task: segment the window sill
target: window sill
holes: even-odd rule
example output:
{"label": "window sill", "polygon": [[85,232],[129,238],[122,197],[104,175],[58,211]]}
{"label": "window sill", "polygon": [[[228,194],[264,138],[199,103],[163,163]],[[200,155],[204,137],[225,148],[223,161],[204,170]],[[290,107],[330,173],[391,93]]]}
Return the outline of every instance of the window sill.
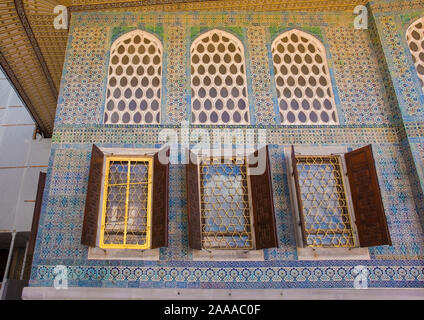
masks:
{"label": "window sill", "polygon": [[303,248],[298,247],[297,250],[298,260],[370,260],[370,257],[368,248],[314,248],[309,247]]}
{"label": "window sill", "polygon": [[194,261],[264,261],[264,250],[193,250],[192,256]]}
{"label": "window sill", "polygon": [[90,247],[88,251],[88,260],[144,260],[159,261],[159,249],[149,249],[145,250],[129,249],[104,249],[96,247],[94,248]]}

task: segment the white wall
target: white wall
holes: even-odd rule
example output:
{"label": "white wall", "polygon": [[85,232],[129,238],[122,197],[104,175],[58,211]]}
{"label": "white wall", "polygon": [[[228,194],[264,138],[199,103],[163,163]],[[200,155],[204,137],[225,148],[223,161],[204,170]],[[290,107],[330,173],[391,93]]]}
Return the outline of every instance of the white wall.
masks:
{"label": "white wall", "polygon": [[49,158],[51,143],[51,139],[42,139],[39,134],[36,141],[32,139],[35,125],[29,113],[0,69],[0,232],[17,231],[30,231],[37,190],[39,171],[47,172],[48,158]]}

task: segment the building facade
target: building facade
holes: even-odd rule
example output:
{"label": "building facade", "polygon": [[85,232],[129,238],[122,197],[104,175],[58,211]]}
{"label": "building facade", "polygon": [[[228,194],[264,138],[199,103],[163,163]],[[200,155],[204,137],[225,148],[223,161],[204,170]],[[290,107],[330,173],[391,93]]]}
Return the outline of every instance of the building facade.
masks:
{"label": "building facade", "polygon": [[[359,30],[354,27],[355,13],[345,11],[299,11],[227,12],[189,11],[149,12],[135,8],[126,11],[78,12],[72,14],[43,202],[30,282],[24,293],[27,298],[48,296],[60,274],[56,266],[66,266],[68,291],[60,291],[65,296],[75,289],[95,288],[100,289],[295,289],[354,288],[359,279],[370,288],[422,288],[424,279],[423,186],[423,121],[424,1],[371,1],[368,5],[368,26]],[[109,212],[113,199],[105,200],[106,191],[120,184],[112,181],[113,169],[118,174],[142,163],[153,170],[153,178],[161,170],[143,158],[130,158],[154,154],[175,131],[178,139],[194,129],[202,129],[211,136],[217,131],[231,140],[252,135],[258,140],[265,129],[269,165],[266,178],[270,181],[262,202],[254,198],[257,191],[253,179],[237,201],[249,203],[253,217],[244,231],[236,230],[224,246],[215,234],[236,215],[213,217],[214,223],[201,225],[199,234],[195,233],[193,211],[206,209],[209,202],[215,201],[213,190],[222,190],[218,182],[227,181],[226,190],[242,188],[232,180],[211,181],[191,180],[190,170],[183,162],[187,154],[180,147],[176,159],[158,181],[148,180],[154,187],[139,192],[148,193],[145,217],[155,220],[162,202],[166,203],[160,228],[148,223],[146,242],[128,244],[132,211],[128,204],[129,188],[119,194],[127,196],[124,243],[108,229],[107,222],[119,220],[119,205]],[[350,162],[352,151],[370,145],[378,183],[372,202],[361,203],[369,180],[354,179]],[[315,166],[315,170],[331,170],[343,176],[329,192],[331,177],[308,178],[308,171]],[[372,212],[375,204],[382,206],[373,230],[369,221],[359,223],[359,211]],[[101,162],[96,201],[86,196],[93,193],[94,171],[96,152],[100,152]],[[273,213],[266,227],[261,226],[259,212],[265,205]],[[200,183],[201,196],[194,205],[190,197],[197,192],[192,184]],[[99,212],[95,222],[84,222],[90,209]],[[293,176],[292,145],[299,173]],[[338,166],[330,158],[344,153]],[[382,235],[376,241],[366,237],[373,233]],[[264,240],[263,229],[271,233],[271,240]],[[205,232],[215,232],[212,241]],[[212,167],[205,179],[214,175]],[[127,189],[135,180],[127,179]]]}
{"label": "building facade", "polygon": [[[0,209],[0,263],[1,299],[15,299],[20,296],[23,286],[28,285],[30,269],[24,265],[29,264],[28,248],[36,199],[38,181],[40,172],[47,172],[50,149],[50,139],[43,139],[36,131],[36,125],[2,70],[0,70],[0,176],[1,186]],[[10,293],[18,288],[14,293]]]}

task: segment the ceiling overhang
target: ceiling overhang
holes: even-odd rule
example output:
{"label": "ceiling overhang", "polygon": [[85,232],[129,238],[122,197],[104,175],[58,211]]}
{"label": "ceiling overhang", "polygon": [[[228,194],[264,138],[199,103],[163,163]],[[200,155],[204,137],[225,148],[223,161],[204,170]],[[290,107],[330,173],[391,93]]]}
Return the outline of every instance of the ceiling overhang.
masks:
{"label": "ceiling overhang", "polygon": [[108,11],[112,10],[125,11],[141,10],[158,11],[187,11],[216,10],[235,11],[239,10],[262,11],[341,11],[353,10],[356,5],[368,3],[367,0],[223,0],[147,0],[143,1],[77,0],[0,0],[0,63],[9,79],[13,84],[24,103],[34,119],[40,131],[48,138],[52,135],[59,88],[67,43],[67,30],[57,30],[51,25],[55,17],[54,7],[58,5],[67,6],[70,13],[88,11]]}

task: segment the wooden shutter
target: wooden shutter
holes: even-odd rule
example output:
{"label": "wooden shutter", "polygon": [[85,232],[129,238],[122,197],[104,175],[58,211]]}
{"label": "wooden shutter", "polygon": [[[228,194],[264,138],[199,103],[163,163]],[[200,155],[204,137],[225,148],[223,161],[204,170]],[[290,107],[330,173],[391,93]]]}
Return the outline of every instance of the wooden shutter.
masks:
{"label": "wooden shutter", "polygon": [[[256,249],[273,248],[278,246],[278,242],[275,218],[271,173],[268,146],[262,148],[259,152],[265,152],[266,156],[266,162],[265,173],[258,175],[249,175],[250,181],[251,197],[252,201],[254,226],[256,245]],[[252,156],[258,157],[258,149],[249,158],[249,168],[253,168],[257,167],[258,163],[253,163]]]}
{"label": "wooden shutter", "polygon": [[382,245],[392,245],[380,192],[380,190],[371,145],[359,149],[345,154],[345,157],[352,199],[355,212],[356,222],[360,244],[361,247],[366,247]]}
{"label": "wooden shutter", "polygon": [[[190,157],[189,162],[186,166],[186,181],[187,203],[188,225],[189,246],[194,249],[201,250],[202,248],[201,237],[200,206],[199,183],[199,176],[197,160],[197,156],[190,151],[189,153]],[[191,162],[195,160],[195,163]]]}
{"label": "wooden shutter", "polygon": [[301,192],[299,180],[299,176],[297,168],[297,160],[295,154],[294,147],[292,144],[291,151],[291,157],[293,176],[295,184],[296,202],[297,200],[298,211],[300,224],[302,235],[302,242],[303,247],[306,247],[307,243],[306,233],[305,228],[304,214],[303,209],[303,204],[301,196]]}
{"label": "wooden shutter", "polygon": [[[169,163],[165,165],[161,164],[159,160],[159,153],[154,154],[153,169],[153,193],[151,227],[151,249],[159,248],[168,246],[168,221],[169,199]],[[159,152],[166,152],[169,158],[170,151],[169,146],[166,150],[162,150]]]}
{"label": "wooden shutter", "polygon": [[97,146],[93,145],[92,149],[89,176],[87,190],[85,207],[81,241],[82,245],[87,245],[92,247],[96,246],[97,231],[98,223],[98,217],[100,206],[100,200],[103,177],[103,170],[104,154]]}
{"label": "wooden shutter", "polygon": [[39,223],[43,197],[46,179],[46,173],[40,171],[39,176],[35,205],[33,215],[31,230],[28,243],[27,255],[25,267],[24,272],[24,280],[29,280],[33,258],[35,249],[36,239],[37,236]]}

